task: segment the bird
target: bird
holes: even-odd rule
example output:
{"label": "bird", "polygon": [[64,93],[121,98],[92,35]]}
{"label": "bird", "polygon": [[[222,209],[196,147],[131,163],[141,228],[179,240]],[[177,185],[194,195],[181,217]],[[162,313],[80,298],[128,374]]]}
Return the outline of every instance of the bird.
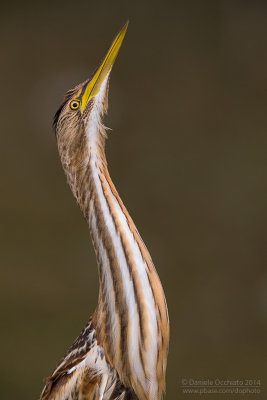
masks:
{"label": "bird", "polygon": [[125,36],[129,21],[127,21],[116,35],[97,69],[91,77],[67,92],[61,105],[54,117],[54,127],[59,155],[68,183],[88,225],[97,260],[99,279],[99,293],[96,309],[86,325],[69,350],[49,377],[45,379],[45,385],[39,400],[161,400],[165,390],[165,379],[169,342],[169,316],[164,292],[160,280],[149,253],[133,221],[123,203],[109,175],[105,153],[106,128],[102,122],[108,108],[108,94],[110,73]]}

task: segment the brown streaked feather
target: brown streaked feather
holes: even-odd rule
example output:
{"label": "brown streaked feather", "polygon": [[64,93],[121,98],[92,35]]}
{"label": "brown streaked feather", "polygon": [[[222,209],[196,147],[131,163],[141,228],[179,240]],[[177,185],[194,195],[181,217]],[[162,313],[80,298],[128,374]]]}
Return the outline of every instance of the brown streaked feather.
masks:
{"label": "brown streaked feather", "polygon": [[[46,379],[46,384],[41,395],[40,400],[96,400],[101,398],[101,391],[103,391],[103,387],[108,396],[104,396],[103,399],[118,400],[124,399],[133,400],[137,400],[134,394],[128,389],[124,387],[120,381],[116,372],[108,363],[105,359],[104,350],[102,347],[98,346],[95,335],[95,330],[91,318],[62,360],[57,366],[52,375]],[[68,373],[74,366],[78,367],[80,363],[92,357],[96,367],[90,369],[85,365],[76,369],[72,372]],[[98,369],[100,363],[105,365],[108,375],[106,381],[104,376],[99,373]],[[90,354],[93,346],[96,346],[96,357]]]}

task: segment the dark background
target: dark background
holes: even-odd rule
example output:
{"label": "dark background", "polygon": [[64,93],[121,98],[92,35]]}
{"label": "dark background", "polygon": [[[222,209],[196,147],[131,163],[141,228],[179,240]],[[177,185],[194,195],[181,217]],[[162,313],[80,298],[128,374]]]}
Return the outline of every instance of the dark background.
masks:
{"label": "dark background", "polygon": [[109,117],[105,121],[110,128],[107,152],[111,176],[151,253],[166,292],[171,322],[171,336],[167,380],[167,400],[198,399],[199,395],[182,395],[181,379],[261,379],[262,395],[202,395],[202,399],[261,399],[266,396],[267,374],[266,342],[267,324],[266,218],[267,76],[267,3],[263,1],[136,1],[6,2],[1,4],[0,30],[1,34],[1,147],[1,213],[0,228],[1,250],[1,354],[0,399],[37,399],[43,386],[43,378],[49,374],[76,337],[95,308],[98,290],[97,266],[87,227],[67,185],[58,157],[55,138],[51,128],[52,117],[66,91],[89,76],[104,54],[112,38],[126,19],[130,18],[129,28],[111,76]]}

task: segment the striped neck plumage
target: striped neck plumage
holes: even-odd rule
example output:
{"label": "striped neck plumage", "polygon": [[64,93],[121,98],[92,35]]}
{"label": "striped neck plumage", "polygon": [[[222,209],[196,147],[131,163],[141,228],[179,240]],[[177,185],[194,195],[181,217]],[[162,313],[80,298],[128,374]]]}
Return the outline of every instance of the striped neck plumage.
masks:
{"label": "striped neck plumage", "polygon": [[88,222],[98,262],[100,287],[98,306],[94,316],[98,341],[103,346],[107,359],[116,370],[123,384],[128,387],[132,387],[140,400],[159,400],[164,389],[168,339],[168,318],[166,304],[162,287],[149,254],[115,188],[109,175],[104,150],[105,130],[101,122],[101,118],[104,112],[106,101],[108,76],[99,93],[94,99],[85,129],[83,144],[81,167],[73,172],[73,168],[69,167],[67,175],[70,185],[84,215]]}

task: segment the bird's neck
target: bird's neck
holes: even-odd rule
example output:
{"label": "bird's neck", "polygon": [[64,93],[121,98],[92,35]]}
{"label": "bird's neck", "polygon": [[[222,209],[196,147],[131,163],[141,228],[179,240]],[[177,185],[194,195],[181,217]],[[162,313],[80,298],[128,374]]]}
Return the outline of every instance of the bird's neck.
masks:
{"label": "bird's neck", "polygon": [[87,141],[86,148],[83,152],[83,161],[77,169],[70,165],[65,170],[72,190],[89,225],[91,235],[98,261],[100,286],[98,306],[94,316],[98,341],[104,348],[106,356],[110,363],[117,371],[121,380],[125,386],[133,387],[140,400],[160,400],[165,382],[165,374],[169,331],[167,309],[163,290],[149,254],[133,222],[121,200],[111,180],[107,167],[103,144],[104,138],[99,136],[97,140]]}

